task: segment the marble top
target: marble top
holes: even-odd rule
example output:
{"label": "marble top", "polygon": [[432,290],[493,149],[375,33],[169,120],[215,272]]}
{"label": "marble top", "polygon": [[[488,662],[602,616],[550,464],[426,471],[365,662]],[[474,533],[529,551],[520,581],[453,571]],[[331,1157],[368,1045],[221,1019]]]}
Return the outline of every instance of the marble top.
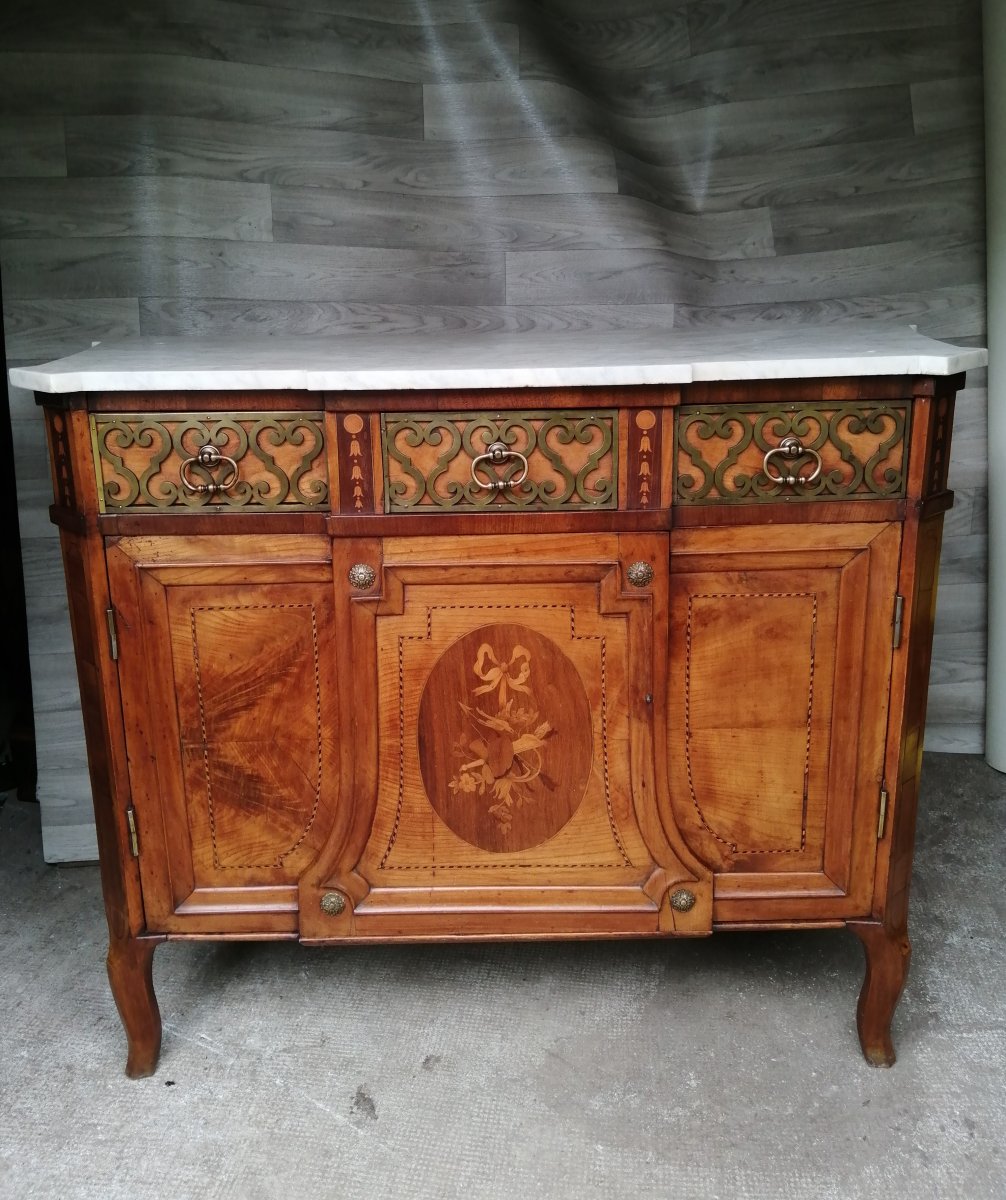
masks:
{"label": "marble top", "polygon": [[35,367],[11,368],[11,383],[38,392],[196,390],[398,390],[545,387],[684,383],[702,381],[873,375],[948,375],[987,364],[985,349],[957,347],[926,338],[908,328],[866,327],[733,331],[641,330],[570,332],[399,334],[240,338],[140,338],[113,343],[97,343],[89,350]]}

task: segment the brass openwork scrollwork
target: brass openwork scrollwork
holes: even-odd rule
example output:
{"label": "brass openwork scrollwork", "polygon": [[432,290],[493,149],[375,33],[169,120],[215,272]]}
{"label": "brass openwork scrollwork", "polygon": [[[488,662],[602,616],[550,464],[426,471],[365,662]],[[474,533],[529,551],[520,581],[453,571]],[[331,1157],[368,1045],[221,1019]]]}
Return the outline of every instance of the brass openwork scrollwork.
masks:
{"label": "brass openwork scrollwork", "polygon": [[617,508],[617,411],[525,410],[503,414],[467,413],[394,413],[382,417],[386,512],[484,509],[497,502],[523,507],[554,509],[570,507]]}
{"label": "brass openwork scrollwork", "polygon": [[327,508],[329,500],[323,414],[319,412],[179,414],[93,414],[90,424],[102,511],[159,510],[212,507],[276,510]]}
{"label": "brass openwork scrollwork", "polygon": [[901,498],[906,493],[910,408],[906,402],[886,403],[834,403],[799,405],[764,405],[681,406],[676,420],[674,497],[676,504],[740,503],[781,500]]}

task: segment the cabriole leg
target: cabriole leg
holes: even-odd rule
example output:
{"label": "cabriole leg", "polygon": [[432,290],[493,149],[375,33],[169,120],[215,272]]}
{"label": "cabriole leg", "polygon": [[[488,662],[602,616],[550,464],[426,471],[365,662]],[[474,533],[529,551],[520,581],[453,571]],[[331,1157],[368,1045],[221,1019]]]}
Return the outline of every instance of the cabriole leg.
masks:
{"label": "cabriole leg", "polygon": [[153,953],[163,937],[133,938],[111,938],[107,960],[107,970],[113,996],[126,1033],[128,1048],[126,1074],[132,1079],[151,1075],[156,1068],[161,1044],[161,1020],[152,980]]}
{"label": "cabriole leg", "polygon": [[893,1065],[896,1058],[890,1032],[891,1021],[907,977],[911,958],[911,946],[906,928],[890,931],[881,922],[850,922],[848,927],[862,941],[866,959],[866,971],[857,1009],[857,1025],[863,1053],[870,1065],[888,1067]]}

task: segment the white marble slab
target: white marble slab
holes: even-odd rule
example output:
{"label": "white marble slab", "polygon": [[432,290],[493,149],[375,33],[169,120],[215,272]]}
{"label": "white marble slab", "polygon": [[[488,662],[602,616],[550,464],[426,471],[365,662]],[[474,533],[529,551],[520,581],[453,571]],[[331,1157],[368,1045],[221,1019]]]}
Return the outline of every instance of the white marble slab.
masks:
{"label": "white marble slab", "polygon": [[563,333],[380,335],[301,338],[265,337],[253,339],[138,338],[115,343],[99,343],[87,351],[36,367],[21,367],[10,370],[11,383],[40,392],[293,389],[309,391],[455,389],[670,384],[702,381],[871,375],[948,375],[987,364],[985,349],[957,347],[921,336],[912,330],[871,325],[861,328],[789,329],[769,332],[622,330]]}

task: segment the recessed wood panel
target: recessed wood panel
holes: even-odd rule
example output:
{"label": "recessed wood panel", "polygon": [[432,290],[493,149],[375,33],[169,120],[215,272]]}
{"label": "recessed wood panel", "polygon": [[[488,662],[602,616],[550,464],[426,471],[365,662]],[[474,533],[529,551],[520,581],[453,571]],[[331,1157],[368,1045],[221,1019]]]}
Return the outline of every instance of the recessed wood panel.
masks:
{"label": "recessed wood panel", "polygon": [[839,527],[785,526],[740,530],[695,530],[676,538],[672,561],[668,752],[674,816],[691,848],[717,871],[717,893],[722,919],[729,919],[732,897],[742,898],[749,914],[766,904],[776,917],[801,896],[820,915],[852,915],[868,903],[881,788],[883,745],[877,734],[885,722],[892,654],[891,638],[899,532],[895,525]]}
{"label": "recessed wood panel", "polygon": [[[275,537],[267,550],[253,538],[182,538],[122,539],[110,553],[110,574],[119,635],[119,658],[133,798],[142,846],[141,867],[149,927],[162,931],[277,930],[295,928],[296,880],[327,837],[339,797],[337,675],[340,669],[326,538]],[[238,565],[243,554],[257,561]]]}
{"label": "recessed wood panel", "polygon": [[321,667],[317,604],[306,601],[292,602],[264,589],[258,603],[241,603],[239,597],[213,596],[213,604],[199,603],[188,589],[173,589],[168,600],[182,754],[190,822],[199,856],[211,870],[282,867],[308,835],[317,815],[322,787]]}
{"label": "recessed wood panel", "polygon": [[[473,880],[486,873],[513,872],[545,883],[553,871],[614,873],[617,882],[643,881],[653,866],[634,819],[627,753],[628,628],[624,616],[599,613],[597,585],[532,582],[489,597],[477,570],[470,579],[445,587],[432,571],[405,586],[402,613],[379,617],[376,631],[380,694],[378,704],[381,738],[377,808],[366,873],[374,881],[436,879],[465,869]],[[503,761],[523,735],[535,743],[524,764]],[[516,782],[541,765],[547,778]],[[494,779],[480,791],[485,769]],[[472,742],[484,743],[485,754],[475,752]]]}
{"label": "recessed wood panel", "polygon": [[[732,855],[800,852],[806,847],[808,790],[813,731],[827,748],[827,731],[812,726],[819,598],[816,592],[765,592],[734,593],[697,593],[688,597],[686,624],[685,703],[687,768],[692,802],[704,827]],[[820,787],[821,752],[817,752],[815,784]]]}

